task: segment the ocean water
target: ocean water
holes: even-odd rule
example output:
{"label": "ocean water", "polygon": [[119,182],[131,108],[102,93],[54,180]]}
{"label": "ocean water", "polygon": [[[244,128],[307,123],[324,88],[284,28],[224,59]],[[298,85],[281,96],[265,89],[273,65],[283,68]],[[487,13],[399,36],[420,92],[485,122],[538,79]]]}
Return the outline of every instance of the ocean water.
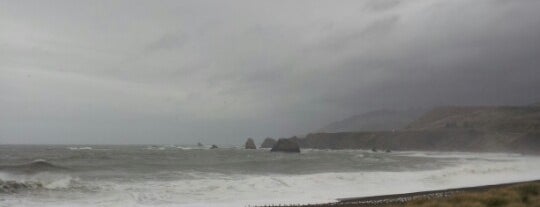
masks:
{"label": "ocean water", "polygon": [[209,150],[205,147],[201,148],[186,146],[0,146],[0,206],[201,206],[239,206],[271,204],[334,202],[336,198],[354,197],[440,189],[540,179],[540,157],[511,154],[439,152],[374,152],[362,150],[316,150],[304,149],[301,154],[272,153],[267,150],[247,150],[235,148]]}

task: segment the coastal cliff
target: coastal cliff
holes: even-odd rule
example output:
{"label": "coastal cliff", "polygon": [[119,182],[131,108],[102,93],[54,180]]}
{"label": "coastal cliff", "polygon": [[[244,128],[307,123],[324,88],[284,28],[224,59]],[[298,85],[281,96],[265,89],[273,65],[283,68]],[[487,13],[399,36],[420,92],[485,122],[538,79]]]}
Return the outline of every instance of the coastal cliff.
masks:
{"label": "coastal cliff", "polygon": [[494,107],[445,107],[437,108],[425,114],[402,129],[390,131],[342,132],[338,133],[319,133],[309,134],[303,138],[289,138],[295,141],[303,148],[334,149],[369,149],[373,148],[399,150],[418,150],[451,151],[504,152],[540,153],[540,106],[531,106],[513,107],[508,106]]}

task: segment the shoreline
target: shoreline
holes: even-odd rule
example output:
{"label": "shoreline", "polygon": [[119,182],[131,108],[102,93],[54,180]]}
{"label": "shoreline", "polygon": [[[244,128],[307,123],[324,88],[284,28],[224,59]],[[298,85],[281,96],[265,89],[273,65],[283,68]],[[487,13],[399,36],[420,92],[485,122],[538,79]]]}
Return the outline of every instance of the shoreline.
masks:
{"label": "shoreline", "polygon": [[499,189],[528,184],[540,184],[540,180],[532,180],[528,181],[522,181],[488,185],[474,186],[470,187],[454,188],[437,190],[423,191],[407,193],[360,197],[338,198],[336,202],[315,204],[288,204],[270,205],[258,206],[261,207],[272,207],[276,206],[295,207],[324,207],[328,206],[351,207],[362,207],[385,206],[402,205],[414,200],[424,199],[433,200],[450,197],[457,194],[478,193],[484,192],[495,189]]}

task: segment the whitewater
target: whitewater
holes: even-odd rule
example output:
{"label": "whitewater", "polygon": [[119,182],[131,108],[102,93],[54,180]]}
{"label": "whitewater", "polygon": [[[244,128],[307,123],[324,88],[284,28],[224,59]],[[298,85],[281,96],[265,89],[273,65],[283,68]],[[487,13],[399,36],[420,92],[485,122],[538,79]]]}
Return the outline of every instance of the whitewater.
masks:
{"label": "whitewater", "polygon": [[540,157],[519,154],[444,152],[374,152],[366,150],[321,150],[305,149],[299,154],[273,153],[266,149],[246,150],[236,147],[210,150],[206,147],[169,145],[165,146],[26,146],[2,145],[0,149],[0,207],[15,206],[245,206],[250,205],[333,202],[340,198],[367,196],[484,185],[540,179]]}

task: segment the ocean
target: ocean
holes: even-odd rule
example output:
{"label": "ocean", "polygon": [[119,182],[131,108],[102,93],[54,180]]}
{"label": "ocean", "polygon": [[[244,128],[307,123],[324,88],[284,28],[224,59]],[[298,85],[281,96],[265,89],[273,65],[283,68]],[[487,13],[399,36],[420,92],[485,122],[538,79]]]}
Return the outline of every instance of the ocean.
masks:
{"label": "ocean", "polygon": [[0,145],[0,206],[168,206],[239,206],[271,204],[311,203],[332,202],[339,198],[355,197],[492,184],[540,179],[540,157],[515,154],[487,153],[435,152],[403,151],[386,153],[366,150],[326,150],[304,149],[300,154],[274,153],[266,149],[246,150],[239,147],[212,149],[205,147],[168,145],[164,146],[66,146]]}

